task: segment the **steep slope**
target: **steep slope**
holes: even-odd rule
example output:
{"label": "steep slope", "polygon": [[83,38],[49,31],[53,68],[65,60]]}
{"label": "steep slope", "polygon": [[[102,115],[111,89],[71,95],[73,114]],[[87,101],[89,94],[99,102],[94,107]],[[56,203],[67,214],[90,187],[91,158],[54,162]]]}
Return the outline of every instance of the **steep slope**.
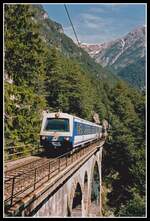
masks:
{"label": "steep slope", "polygon": [[118,72],[118,76],[119,76],[123,79],[129,82],[130,84],[135,86],[136,87],[140,88],[141,90],[145,90],[145,57],[143,57],[141,58],[137,61],[131,64],[130,64],[123,68]]}
{"label": "steep slope", "polygon": [[[140,27],[127,34],[127,35],[117,40],[106,43],[94,45],[83,44],[83,46],[82,46],[90,55],[92,57],[99,63],[104,67],[107,67],[115,73],[119,73],[119,76],[136,86],[140,88],[144,87],[145,83],[145,69],[143,66],[143,62],[139,62],[145,59],[145,27]],[[138,79],[134,82],[135,78],[135,75]]]}
{"label": "steep slope", "polygon": [[110,70],[104,68],[99,64],[95,62],[95,60],[90,57],[88,53],[83,50],[82,48],[77,46],[73,41],[73,40],[64,34],[62,26],[56,22],[51,20],[48,16],[46,12],[41,5],[34,5],[32,6],[35,12],[35,15],[33,19],[39,26],[40,30],[41,38],[42,36],[43,41],[47,43],[48,47],[50,47],[54,46],[67,57],[72,59],[76,61],[81,64],[82,68],[86,71],[91,75],[97,76],[100,79],[107,80],[111,84],[115,83],[117,80],[116,75],[112,74]]}

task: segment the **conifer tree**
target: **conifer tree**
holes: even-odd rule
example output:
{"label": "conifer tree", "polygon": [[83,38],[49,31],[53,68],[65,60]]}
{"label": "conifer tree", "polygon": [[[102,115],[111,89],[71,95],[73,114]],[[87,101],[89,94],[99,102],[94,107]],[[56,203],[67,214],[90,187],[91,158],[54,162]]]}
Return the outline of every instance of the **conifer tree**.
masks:
{"label": "conifer tree", "polygon": [[[5,120],[6,130],[6,145],[11,143],[15,145],[19,143],[24,143],[34,141],[38,142],[38,134],[40,130],[40,119],[42,110],[45,105],[45,101],[42,95],[44,89],[45,71],[45,66],[44,61],[45,57],[44,46],[39,34],[38,28],[32,19],[34,12],[31,10],[30,5],[6,4],[5,7],[4,34],[5,44],[4,50],[5,54],[5,74],[6,74],[13,79],[12,84],[5,82],[5,111],[7,116]],[[11,123],[10,125],[9,120]]]}

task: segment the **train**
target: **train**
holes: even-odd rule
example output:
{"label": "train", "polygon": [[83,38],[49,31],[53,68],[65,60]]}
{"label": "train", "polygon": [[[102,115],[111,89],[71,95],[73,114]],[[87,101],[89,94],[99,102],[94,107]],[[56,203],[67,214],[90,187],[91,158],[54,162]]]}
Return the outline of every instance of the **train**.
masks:
{"label": "train", "polygon": [[46,150],[52,151],[53,148],[53,150],[57,150],[70,151],[82,146],[82,147],[89,143],[91,143],[102,138],[103,129],[102,126],[97,124],[66,113],[60,112],[55,112],[53,113],[45,113],[43,116],[42,124],[40,134],[40,143],[45,149]]}

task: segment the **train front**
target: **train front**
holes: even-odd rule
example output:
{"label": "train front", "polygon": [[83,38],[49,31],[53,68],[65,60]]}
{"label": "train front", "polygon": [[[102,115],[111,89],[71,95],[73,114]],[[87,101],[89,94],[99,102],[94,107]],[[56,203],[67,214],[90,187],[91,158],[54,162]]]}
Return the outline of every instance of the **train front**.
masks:
{"label": "train front", "polygon": [[58,112],[59,113],[48,113],[44,114],[41,130],[40,135],[40,142],[43,147],[47,150],[49,151],[54,150],[59,150],[64,152],[72,149],[72,116],[67,114]]}

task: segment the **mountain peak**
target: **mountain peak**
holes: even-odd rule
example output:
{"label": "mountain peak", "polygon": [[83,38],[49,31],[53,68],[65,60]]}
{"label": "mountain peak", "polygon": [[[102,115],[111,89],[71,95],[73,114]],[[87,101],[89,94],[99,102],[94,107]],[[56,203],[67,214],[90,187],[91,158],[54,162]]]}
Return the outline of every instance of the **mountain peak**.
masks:
{"label": "mountain peak", "polygon": [[88,52],[91,57],[95,58],[95,60],[99,63],[104,66],[109,65],[113,65],[126,50],[131,49],[136,45],[136,49],[141,48],[141,49],[138,54],[140,58],[144,56],[145,42],[145,27],[143,26],[141,27],[139,27],[128,33],[123,37],[112,41],[99,44],[85,44],[87,43],[81,44],[81,47]]}
{"label": "mountain peak", "polygon": [[[143,27],[138,27],[131,31],[121,38],[108,42],[100,44],[87,44],[85,43],[81,45],[84,50],[89,53],[90,56],[95,59],[96,62],[101,64],[104,67],[108,67],[112,70],[117,73],[119,73],[125,68],[132,64],[137,64],[140,60],[140,59],[144,58],[145,54],[145,32],[146,26],[141,26]],[[144,77],[145,73],[143,73]],[[133,66],[136,67],[135,65]]]}

